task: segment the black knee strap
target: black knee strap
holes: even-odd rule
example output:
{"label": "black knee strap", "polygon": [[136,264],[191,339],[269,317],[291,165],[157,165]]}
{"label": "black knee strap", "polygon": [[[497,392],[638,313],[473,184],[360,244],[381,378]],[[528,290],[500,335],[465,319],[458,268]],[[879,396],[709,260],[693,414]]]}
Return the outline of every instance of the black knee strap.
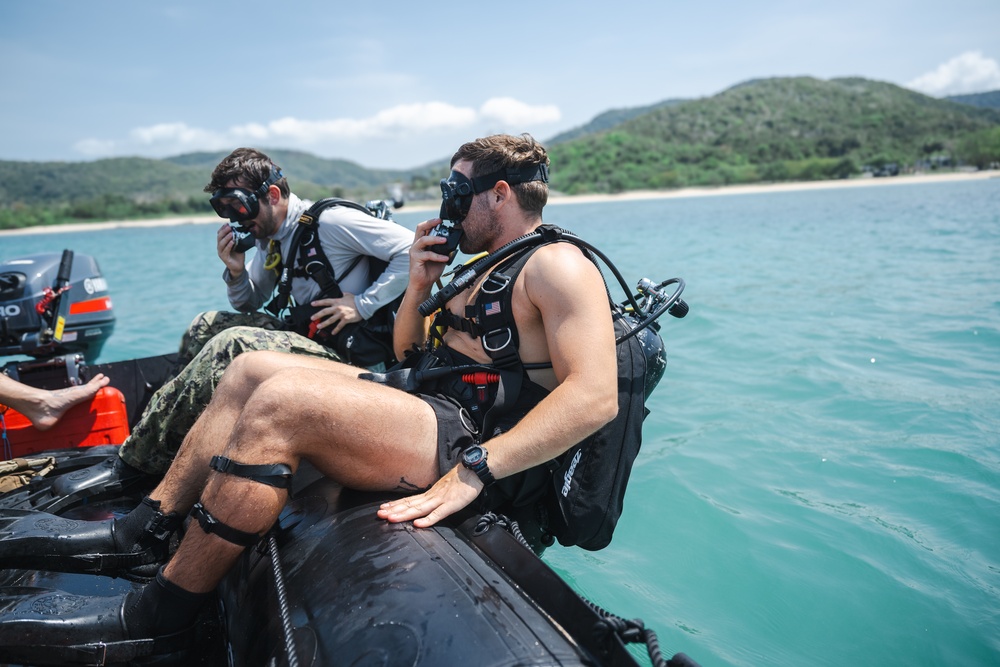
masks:
{"label": "black knee strap", "polygon": [[196,519],[204,532],[208,534],[214,534],[223,539],[239,546],[252,546],[262,537],[255,533],[239,530],[219,521],[212,515],[208,511],[201,502],[196,502],[191,511],[191,516]]}
{"label": "black knee strap", "polygon": [[278,488],[290,489],[292,481],[292,471],[290,466],[283,464],[252,465],[235,462],[225,457],[216,455],[210,460],[210,467],[219,472],[238,476]]}

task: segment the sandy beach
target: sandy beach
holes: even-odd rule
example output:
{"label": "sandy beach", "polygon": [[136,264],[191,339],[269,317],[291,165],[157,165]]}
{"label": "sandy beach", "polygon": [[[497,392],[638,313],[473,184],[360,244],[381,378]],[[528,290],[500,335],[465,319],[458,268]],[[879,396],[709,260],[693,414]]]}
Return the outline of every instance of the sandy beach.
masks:
{"label": "sandy beach", "polygon": [[[619,194],[567,195],[551,195],[548,206],[586,203],[735,195],[827,189],[911,185],[956,181],[982,180],[1000,177],[1000,170],[983,171],[936,174],[902,175],[886,178],[859,178],[840,180],[738,185],[710,187],[685,188],[657,191],[632,191]],[[183,216],[145,220],[128,220],[31,227],[11,230],[0,230],[0,235],[51,234],[63,232],[92,231],[128,227],[155,227],[194,224],[219,223],[219,217],[212,215],[199,216]],[[405,205],[406,212],[437,211],[438,204],[430,202],[418,202]]]}

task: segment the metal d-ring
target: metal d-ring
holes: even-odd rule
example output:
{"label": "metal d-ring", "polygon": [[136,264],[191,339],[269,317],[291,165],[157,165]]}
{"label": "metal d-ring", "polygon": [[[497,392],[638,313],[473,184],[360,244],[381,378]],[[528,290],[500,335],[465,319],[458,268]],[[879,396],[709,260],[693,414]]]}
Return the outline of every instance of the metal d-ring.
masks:
{"label": "metal d-ring", "polygon": [[[306,264],[303,268],[307,275],[312,276],[314,272],[318,272],[326,268],[323,262],[319,260],[312,260]],[[314,270],[310,267],[317,266],[318,268]]]}
{"label": "metal d-ring", "polygon": [[[510,276],[503,274],[491,274],[484,282],[480,288],[480,292],[487,294],[495,294],[505,289],[511,280]],[[497,288],[490,288],[494,282],[503,282]]]}
{"label": "metal d-ring", "polygon": [[460,420],[468,432],[474,435],[478,434],[478,428],[472,420],[471,416],[463,406],[459,411]]}
{"label": "metal d-ring", "polygon": [[[482,344],[484,349],[488,352],[497,352],[504,349],[512,343],[513,333],[510,327],[506,327],[505,329],[495,329],[482,336]],[[501,333],[506,330],[506,339],[501,345],[494,347],[488,343],[488,338],[498,333]]]}

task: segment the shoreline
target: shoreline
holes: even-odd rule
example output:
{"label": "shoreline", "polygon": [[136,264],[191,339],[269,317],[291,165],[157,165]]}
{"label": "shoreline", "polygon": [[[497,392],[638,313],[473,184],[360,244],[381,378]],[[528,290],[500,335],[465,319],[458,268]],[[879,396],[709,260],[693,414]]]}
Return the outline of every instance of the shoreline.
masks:
{"label": "shoreline", "polygon": [[[862,187],[923,184],[945,182],[981,180],[1000,178],[1000,170],[986,171],[907,175],[890,177],[760,184],[732,185],[705,187],[691,187],[659,191],[640,190],[616,194],[552,195],[547,206],[646,200],[753,194]],[[5,236],[105,230],[122,228],[178,226],[176,225],[217,223],[220,219],[214,215],[204,215],[138,220],[128,220],[30,227],[8,230],[0,230],[0,237]],[[406,212],[435,211],[439,205],[423,202],[406,208]]]}

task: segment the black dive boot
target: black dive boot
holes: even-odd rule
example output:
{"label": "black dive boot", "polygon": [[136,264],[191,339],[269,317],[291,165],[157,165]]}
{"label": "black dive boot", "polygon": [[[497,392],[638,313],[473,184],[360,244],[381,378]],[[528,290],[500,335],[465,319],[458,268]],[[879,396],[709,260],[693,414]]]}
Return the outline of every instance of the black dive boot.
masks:
{"label": "black dive boot", "polygon": [[79,521],[39,512],[9,509],[0,516],[0,568],[13,568],[67,572],[150,577],[168,556],[170,537],[181,525],[182,516],[174,512],[165,515],[159,509],[159,502],[146,497],[139,506],[123,518],[103,521]]}
{"label": "black dive boot", "polygon": [[108,597],[91,597],[74,595],[55,590],[29,587],[13,587],[0,590],[0,663],[43,665],[98,665],[163,663],[169,656],[180,657],[194,642],[193,626],[203,604],[212,594],[193,594],[169,582],[159,571],[154,580],[123,595]]}

